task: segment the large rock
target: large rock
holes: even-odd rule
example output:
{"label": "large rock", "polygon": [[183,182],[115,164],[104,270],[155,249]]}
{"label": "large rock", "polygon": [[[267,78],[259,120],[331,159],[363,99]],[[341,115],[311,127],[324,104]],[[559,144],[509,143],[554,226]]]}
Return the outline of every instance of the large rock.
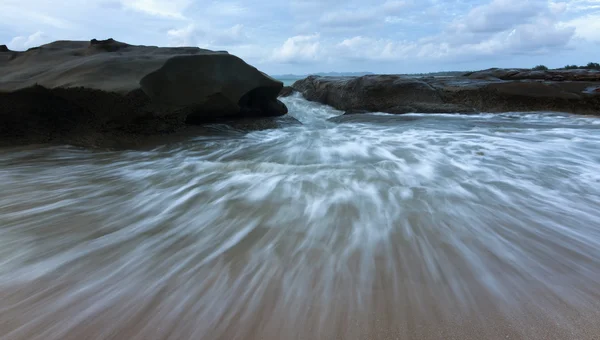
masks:
{"label": "large rock", "polygon": [[454,112],[473,112],[472,108],[458,104],[446,104],[436,89],[423,80],[393,75],[368,75],[360,77],[326,77],[310,76],[293,84],[293,88],[303,94],[308,100],[320,102],[334,107],[338,109],[353,112],[364,111],[395,113],[424,112],[431,113]]}
{"label": "large rock", "polygon": [[279,97],[288,97],[295,93],[295,90],[290,86],[284,86],[280,92],[279,95]]}
{"label": "large rock", "polygon": [[559,81],[591,81],[593,82],[600,81],[600,71],[591,69],[547,70],[515,69],[507,69],[494,68],[470,73],[464,75],[472,79],[488,79],[511,80],[536,80]]}
{"label": "large rock", "polygon": [[287,113],[287,107],[276,99],[284,84],[271,78],[237,57],[224,52],[217,52],[195,48],[162,48],[150,46],[133,46],[110,39],[101,41],[59,41],[22,52],[0,51],[0,143],[33,143],[55,141],[89,144],[88,137],[99,134],[114,134],[149,135],[174,131],[189,123],[213,122],[217,119],[224,119],[278,116]]}
{"label": "large rock", "polygon": [[[292,88],[302,93],[306,99],[319,102],[350,113],[368,112],[405,113],[413,112],[426,113],[460,113],[483,112],[532,111],[556,111],[589,114],[600,114],[600,96],[597,90],[600,86],[600,81],[530,80],[505,80],[499,79],[513,73],[509,69],[502,72],[496,70],[489,74],[477,76],[473,74],[459,77],[430,77],[418,78],[395,75],[369,75],[361,77],[323,77],[311,76],[296,82]],[[591,71],[585,79],[594,79]]]}

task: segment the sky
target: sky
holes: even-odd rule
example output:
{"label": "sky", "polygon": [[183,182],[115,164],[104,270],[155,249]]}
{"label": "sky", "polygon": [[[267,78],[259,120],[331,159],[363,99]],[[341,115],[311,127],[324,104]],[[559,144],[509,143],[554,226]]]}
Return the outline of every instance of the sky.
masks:
{"label": "sky", "polygon": [[132,44],[163,46],[195,46],[232,53],[269,74],[331,72],[413,73],[456,70],[465,71],[495,67],[531,67],[541,64],[551,67],[561,67],[567,64],[586,64],[591,61],[600,62],[600,0],[547,1],[541,0],[459,0],[450,1],[428,0],[218,0],[0,0],[0,43],[14,50],[22,50],[56,40],[83,40],[112,38]]}

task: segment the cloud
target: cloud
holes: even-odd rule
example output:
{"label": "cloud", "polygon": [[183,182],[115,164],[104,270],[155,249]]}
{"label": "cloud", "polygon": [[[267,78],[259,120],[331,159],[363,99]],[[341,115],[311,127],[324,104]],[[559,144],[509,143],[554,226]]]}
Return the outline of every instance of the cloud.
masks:
{"label": "cloud", "polygon": [[213,13],[217,13],[221,16],[241,16],[245,14],[250,11],[249,9],[236,2],[228,2],[218,1],[212,3],[207,9],[208,12]]}
{"label": "cloud", "polygon": [[335,50],[330,53],[341,56],[343,58],[353,60],[397,61],[405,59],[418,53],[418,48],[417,44],[406,41],[396,41],[388,39],[376,39],[360,36],[355,36],[344,40],[334,46]]}
{"label": "cloud", "polygon": [[405,1],[393,0],[389,0],[391,1],[386,1],[379,9],[380,12],[385,15],[400,15],[411,5],[409,2]]}
{"label": "cloud", "polygon": [[200,27],[195,24],[189,24],[188,26],[178,29],[174,29],[168,30],[167,34],[169,38],[171,46],[199,46],[203,48],[217,48],[231,46],[238,44],[248,44],[249,38],[245,33],[243,25],[238,24],[228,28],[219,29],[208,27]]}
{"label": "cloud", "polygon": [[532,55],[556,52],[566,49],[574,36],[575,30],[559,23],[557,19],[558,15],[566,10],[565,4],[549,2],[542,0],[493,0],[489,3],[478,6],[470,10],[464,15],[458,17],[449,25],[445,31],[436,37],[431,37],[430,41],[442,41],[448,44],[446,52],[448,56],[485,55],[498,55],[502,56],[521,55]]}
{"label": "cloud", "polygon": [[481,39],[468,40],[458,43],[450,43],[448,37],[444,35],[423,38],[416,41],[407,40],[377,39],[361,36],[357,36],[345,39],[334,45],[324,54],[339,56],[339,58],[360,61],[397,61],[418,59],[423,60],[460,60],[465,58],[490,57],[496,58],[503,56],[554,53],[559,50],[566,48],[575,32],[575,27],[564,27],[542,18],[531,23],[518,25],[508,31],[499,32]]}
{"label": "cloud", "polygon": [[170,41],[170,45],[175,47],[182,46],[193,46],[197,44],[197,34],[195,25],[191,24],[183,28],[175,29],[168,30],[167,34]]}
{"label": "cloud", "polygon": [[363,25],[367,23],[372,23],[377,16],[375,11],[355,10],[343,10],[341,11],[329,12],[322,15],[319,20],[319,23],[325,26],[352,26]]}
{"label": "cloud", "polygon": [[575,18],[575,19],[560,23],[559,27],[569,28],[573,28],[575,31],[575,36],[580,39],[593,42],[600,42],[600,13],[595,13]]}
{"label": "cloud", "polygon": [[8,45],[10,49],[19,51],[22,50],[26,50],[32,47],[35,47],[51,42],[51,38],[44,33],[39,31],[27,36],[18,36],[13,38]]}
{"label": "cloud", "polygon": [[487,67],[496,65],[527,66],[538,63],[562,65],[576,63],[581,55],[600,55],[600,0],[468,0],[452,1],[430,0],[344,0],[293,0],[287,1],[253,0],[67,0],[59,1],[36,0],[0,0],[0,39],[15,49],[24,49],[58,39],[113,38],[135,44],[186,46],[195,46],[228,51],[267,71],[277,69],[286,73],[294,70],[321,71],[331,67],[346,71],[368,69],[397,72],[405,68],[416,71],[444,64],[449,69],[474,65]]}
{"label": "cloud", "polygon": [[555,15],[559,15],[565,12],[568,8],[568,4],[565,2],[549,2],[548,7],[549,5],[550,12]]}
{"label": "cloud", "polygon": [[572,0],[563,3],[567,6],[567,11],[572,12],[576,12],[574,13],[585,11],[598,11],[600,8],[600,1],[596,0]]}
{"label": "cloud", "polygon": [[333,27],[353,27],[366,25],[381,22],[381,19],[387,17],[393,17],[402,13],[402,12],[411,5],[407,1],[391,0],[378,5],[348,9],[335,10],[324,13],[319,19],[319,23],[324,26]]}
{"label": "cloud", "polygon": [[320,34],[314,34],[312,35],[301,35],[288,38],[283,44],[283,45],[275,49],[270,59],[272,61],[283,63],[299,63],[319,60],[323,56],[321,53]]}
{"label": "cloud", "polygon": [[220,32],[217,32],[210,43],[220,46],[231,46],[231,45],[247,43],[249,38],[246,34],[244,25],[240,24],[235,25]]}
{"label": "cloud", "polygon": [[127,8],[142,12],[147,14],[160,16],[179,19],[184,19],[183,12],[192,2],[191,0],[122,0],[123,5]]}
{"label": "cloud", "polygon": [[490,3],[476,7],[470,11],[467,15],[460,18],[453,26],[459,32],[484,33],[494,33],[507,30],[518,24],[526,23],[536,17],[544,14],[548,9],[548,3],[545,1],[531,0],[494,0]]}
{"label": "cloud", "polygon": [[4,23],[4,25],[9,24],[19,27],[28,23],[35,23],[38,25],[43,25],[61,29],[68,29],[73,27],[70,22],[60,16],[45,10],[45,9],[42,3],[41,6],[35,6],[38,4],[29,4],[11,0],[3,0],[3,4],[0,4],[0,22]]}

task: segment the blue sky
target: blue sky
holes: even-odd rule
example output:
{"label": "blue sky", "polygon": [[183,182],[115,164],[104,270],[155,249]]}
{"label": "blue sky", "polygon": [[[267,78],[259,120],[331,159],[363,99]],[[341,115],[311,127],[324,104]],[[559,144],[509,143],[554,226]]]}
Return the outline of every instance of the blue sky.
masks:
{"label": "blue sky", "polygon": [[541,63],[555,68],[569,64],[584,64],[590,61],[600,62],[600,0],[549,1],[527,0],[464,0],[450,1],[428,0],[292,0],[288,1],[260,0],[247,1],[179,0],[0,0],[0,42],[17,51],[59,39],[82,40],[112,38],[134,44],[169,46],[192,46],[229,51],[270,74],[291,73],[301,74],[324,71],[369,71],[381,73],[427,72],[445,70],[469,70],[493,67],[531,67]]}

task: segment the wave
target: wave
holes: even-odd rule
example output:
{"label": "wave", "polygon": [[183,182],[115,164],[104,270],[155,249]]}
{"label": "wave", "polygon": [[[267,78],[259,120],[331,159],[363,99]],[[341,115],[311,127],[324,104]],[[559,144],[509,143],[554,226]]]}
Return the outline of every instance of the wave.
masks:
{"label": "wave", "polygon": [[[466,115],[408,115],[417,119],[370,122],[367,114],[362,122],[336,123],[328,120],[343,113],[293,96],[284,100],[292,115],[305,125],[232,135],[224,129],[222,138],[192,138],[184,143],[143,151],[93,151],[64,146],[7,149],[0,152],[0,320],[6,339],[122,338],[159,339],[211,339],[377,337],[391,334],[417,338],[453,331],[465,338],[470,334],[498,335],[495,325],[516,336],[535,337],[540,326],[559,337],[568,333],[582,339],[595,324],[600,292],[600,167],[598,118],[546,113],[521,113]],[[428,326],[419,332],[417,324]],[[576,322],[568,316],[580,315]]]}

